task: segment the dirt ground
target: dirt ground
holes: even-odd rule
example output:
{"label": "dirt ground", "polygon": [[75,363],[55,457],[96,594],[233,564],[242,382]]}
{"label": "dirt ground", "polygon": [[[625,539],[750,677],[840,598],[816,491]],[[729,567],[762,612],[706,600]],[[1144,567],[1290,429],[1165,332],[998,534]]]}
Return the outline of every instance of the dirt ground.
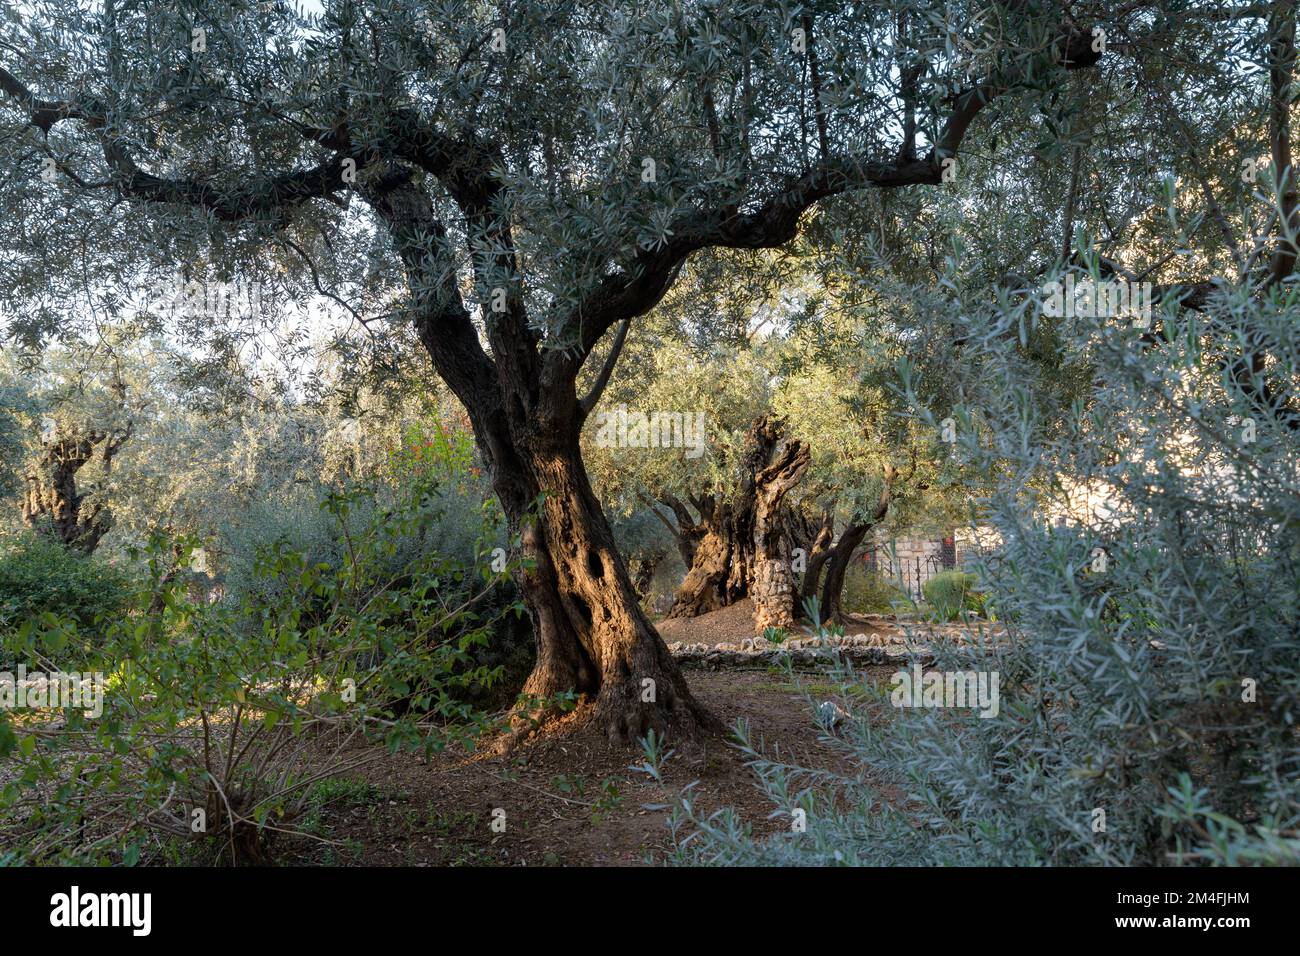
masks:
{"label": "dirt ground", "polygon": [[[753,602],[747,598],[729,606],[696,618],[662,620],[656,623],[656,627],[665,643],[681,642],[685,644],[700,643],[712,644],[737,643],[756,636],[758,632],[753,621]],[[881,634],[886,628],[876,619],[855,619],[848,623],[844,629],[846,636]]]}
{"label": "dirt ground", "polygon": [[[662,859],[670,839],[666,811],[645,806],[670,804],[682,788],[695,781],[695,806],[706,813],[722,806],[733,806],[758,833],[788,829],[789,818],[769,819],[773,808],[757,787],[756,778],[730,741],[718,739],[667,761],[663,786],[632,766],[641,756],[630,749],[611,747],[598,732],[569,721],[507,756],[387,756],[330,785],[312,826],[315,839],[293,838],[273,854],[281,863],[331,865],[638,865]],[[750,723],[754,741],[760,738],[806,766],[839,769],[839,755],[822,743],[807,702],[782,674],[759,670],[710,672],[690,669],[686,675],[697,698],[730,727],[743,718]],[[494,812],[504,811],[504,832],[493,832]],[[807,678],[814,694],[820,689],[811,675]]]}
{"label": "dirt ground", "polygon": [[[671,841],[666,809],[687,785],[694,784],[694,807],[705,814],[724,806],[734,808],[759,834],[789,828],[789,817],[772,818],[773,808],[732,740],[719,738],[675,754],[665,765],[663,785],[635,767],[644,757],[635,749],[611,746],[598,731],[571,716],[509,754],[379,755],[375,761],[321,787],[315,816],[307,822],[312,838],[291,837],[272,853],[279,863],[314,865],[639,865],[662,860]],[[695,696],[729,727],[747,720],[753,739],[806,767],[845,771],[840,753],[823,742],[809,702],[781,671],[759,665],[748,669],[684,670]],[[734,644],[754,636],[751,604],[748,600],[697,618],[657,623],[666,643]],[[855,620],[845,630],[848,635],[899,633],[881,618]],[[801,678],[817,701],[834,693],[812,671]],[[887,682],[894,666],[866,667],[867,679]]]}

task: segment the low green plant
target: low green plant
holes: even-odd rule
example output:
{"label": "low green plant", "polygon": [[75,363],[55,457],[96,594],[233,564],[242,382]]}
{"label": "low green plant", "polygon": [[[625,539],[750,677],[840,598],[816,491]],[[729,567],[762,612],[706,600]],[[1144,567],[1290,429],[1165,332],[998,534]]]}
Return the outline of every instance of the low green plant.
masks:
{"label": "low green plant", "polygon": [[17,626],[40,615],[50,613],[72,620],[85,632],[107,625],[122,614],[130,598],[133,585],[129,574],[119,566],[97,558],[70,551],[56,542],[35,534],[22,534],[0,549],[0,628]]}
{"label": "low green plant", "polygon": [[[314,809],[326,780],[350,773],[393,750],[433,751],[472,741],[496,724],[456,691],[493,683],[500,670],[474,663],[471,651],[487,642],[494,623],[486,597],[510,569],[494,572],[486,559],[470,566],[423,550],[395,569],[390,561],[400,539],[434,518],[426,508],[381,508],[373,521],[347,527],[347,557],[336,564],[317,563],[281,544],[264,549],[256,560],[257,573],[272,583],[256,601],[193,603],[170,569],[176,553],[170,541],[156,540],[141,558],[150,575],[133,602],[138,613],[117,618],[94,644],[85,642],[75,618],[45,616],[4,631],[3,648],[32,668],[109,674],[99,720],[69,706],[56,711],[0,711],[0,836],[29,863],[131,864],[148,860],[167,839],[187,841],[212,862],[257,863],[269,859],[276,839],[292,834],[314,839]],[[371,507],[371,491],[360,488],[328,497],[323,510],[342,526],[358,503]],[[182,565],[191,560],[188,544],[179,550]]]}
{"label": "low green plant", "polygon": [[977,615],[982,613],[984,603],[981,595],[977,590],[978,578],[975,574],[954,570],[945,570],[934,575],[923,584],[922,591],[926,601],[937,617],[945,621],[954,620],[964,612]]}
{"label": "low green plant", "polygon": [[842,600],[843,607],[851,613],[868,614],[887,614],[915,610],[915,604],[909,596],[895,584],[887,580],[876,570],[856,562],[846,571]]}

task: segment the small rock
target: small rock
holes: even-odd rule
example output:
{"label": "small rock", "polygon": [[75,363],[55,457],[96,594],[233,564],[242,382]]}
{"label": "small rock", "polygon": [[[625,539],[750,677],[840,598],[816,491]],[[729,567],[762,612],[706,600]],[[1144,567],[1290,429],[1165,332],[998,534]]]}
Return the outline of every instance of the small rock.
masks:
{"label": "small rock", "polygon": [[827,700],[819,704],[817,711],[819,721],[825,726],[832,729],[850,717],[849,713],[836,702]]}

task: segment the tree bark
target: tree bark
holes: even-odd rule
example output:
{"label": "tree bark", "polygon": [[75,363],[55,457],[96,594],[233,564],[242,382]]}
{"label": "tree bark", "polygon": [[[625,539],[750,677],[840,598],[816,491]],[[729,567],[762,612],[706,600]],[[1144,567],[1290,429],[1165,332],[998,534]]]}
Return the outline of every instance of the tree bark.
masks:
{"label": "tree bark", "polygon": [[576,428],[561,440],[539,438],[511,458],[498,457],[493,467],[494,480],[512,531],[519,534],[527,567],[518,576],[537,639],[537,663],[522,692],[539,704],[534,711],[550,713],[549,702],[568,691],[584,695],[594,702],[594,716],[613,742],[634,742],[651,729],[681,737],[693,737],[702,729],[721,729],[697,703],[670,654],[643,611],[628,570],[581,463]]}
{"label": "tree bark", "polygon": [[[888,513],[893,486],[899,475],[898,470],[888,462],[883,468],[881,489],[874,511],[850,523],[824,557],[826,575],[819,610],[823,623],[830,621],[842,624],[847,621],[842,606],[842,595],[848,568],[857,549],[870,531],[884,519]],[[806,577],[802,589],[805,596],[811,596],[817,585],[816,577]],[[915,457],[907,478],[915,473]],[[819,561],[818,572],[822,569]]]}
{"label": "tree bark", "polygon": [[[576,391],[577,364],[563,352],[543,350],[540,333],[530,326],[516,281],[513,253],[505,255],[505,269],[477,258],[474,269],[481,287],[504,291],[504,309],[484,323],[493,357],[485,352],[450,266],[447,234],[427,194],[409,183],[368,190],[367,198],[392,235],[405,264],[417,332],[438,373],[465,406],[513,540],[519,542],[523,560],[515,576],[531,619],[537,646],[536,666],[523,687],[519,726],[521,736],[558,711],[561,695],[575,694],[592,704],[591,716],[613,742],[631,743],[651,729],[683,740],[724,728],[696,702],[671,655],[641,608],[628,569],[588,479],[580,454],[580,432],[599,390],[579,400]],[[485,171],[467,167],[448,172],[472,226],[483,238],[474,247],[484,258],[512,248],[508,226],[491,215],[491,190],[477,179]]]}
{"label": "tree bark", "polygon": [[769,627],[789,629],[794,627],[795,609],[790,536],[782,512],[786,494],[800,481],[810,464],[810,447],[796,439],[779,440],[785,421],[765,417],[760,424],[766,440],[776,442],[770,455],[771,461],[757,473],[755,484],[754,555],[754,580],[752,589],[756,630],[762,631]]}
{"label": "tree bark", "polygon": [[801,613],[809,599],[816,596],[823,568],[830,555],[834,532],[834,502],[822,510],[820,523],[814,530],[805,517],[799,516],[797,527],[791,534],[797,546],[804,549],[806,556],[806,563],[800,588],[798,613]]}
{"label": "tree bark", "polygon": [[[774,495],[770,530],[783,527],[784,522],[776,520],[786,488],[778,493],[774,485],[784,479],[781,457],[800,444],[787,442],[783,436],[784,422],[767,414],[752,421],[747,438],[747,449],[741,465],[742,477],[736,494],[692,497],[692,502],[701,513],[704,533],[695,549],[692,561],[667,618],[689,618],[723,608],[751,595],[757,574],[756,525],[760,500]],[[794,484],[807,468],[806,463],[790,484]]]}
{"label": "tree bark", "polygon": [[845,619],[842,606],[842,594],[848,568],[857,549],[875,522],[862,522],[849,525],[829,553],[826,565],[826,574],[820,609],[823,623],[827,621],[843,623]]}
{"label": "tree bark", "polygon": [[42,458],[30,467],[24,476],[25,486],[21,507],[21,518],[29,528],[52,537],[69,550],[91,555],[112,525],[112,515],[100,502],[87,503],[88,494],[78,490],[77,474],[94,459],[97,449],[101,452],[103,471],[110,471],[114,455],[130,434],[130,428],[120,433],[81,433],[47,442]]}
{"label": "tree bark", "polygon": [[671,618],[690,618],[731,605],[747,596],[752,576],[753,552],[752,528],[753,518],[753,500],[734,502],[713,500],[701,522],[703,532],[693,550],[692,560],[666,617]]}

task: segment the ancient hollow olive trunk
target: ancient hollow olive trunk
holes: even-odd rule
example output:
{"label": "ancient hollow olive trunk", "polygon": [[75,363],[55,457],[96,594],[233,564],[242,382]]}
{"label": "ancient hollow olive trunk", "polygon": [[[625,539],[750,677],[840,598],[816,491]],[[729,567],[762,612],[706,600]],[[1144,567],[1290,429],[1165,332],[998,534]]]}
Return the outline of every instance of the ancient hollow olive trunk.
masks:
{"label": "ancient hollow olive trunk", "polygon": [[[766,542],[783,522],[777,520],[788,487],[775,487],[786,478],[784,458],[798,444],[784,440],[784,421],[768,414],[756,419],[750,426],[740,480],[735,490],[691,498],[700,512],[704,533],[695,548],[694,557],[667,617],[673,618],[692,617],[725,607],[752,595],[759,572],[759,532],[756,525],[760,501],[768,501],[771,509],[764,519],[768,528],[760,534]],[[764,588],[785,586],[772,583],[780,573],[769,567],[762,571]],[[802,474],[802,470],[788,483],[792,486]],[[789,554],[782,559],[788,568]]]}

